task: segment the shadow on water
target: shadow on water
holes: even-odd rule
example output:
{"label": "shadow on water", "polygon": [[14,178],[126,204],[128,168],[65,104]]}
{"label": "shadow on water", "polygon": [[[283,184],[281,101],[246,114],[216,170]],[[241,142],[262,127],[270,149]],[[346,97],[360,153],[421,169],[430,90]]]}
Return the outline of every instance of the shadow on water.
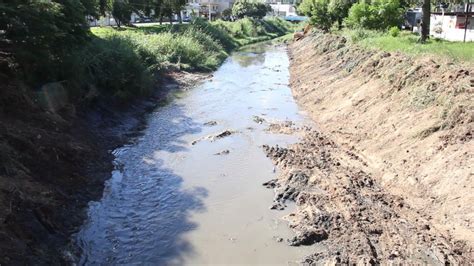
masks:
{"label": "shadow on water", "polygon": [[189,144],[181,139],[184,135],[201,133],[201,125],[196,123],[189,117],[185,115],[182,106],[173,103],[167,106],[162,107],[150,115],[148,127],[143,131],[143,135],[137,138],[133,143],[115,150],[115,169],[106,184],[103,197],[100,201],[90,203],[88,214],[88,219],[76,237],[77,242],[82,250],[81,265],[126,264],[138,262],[148,264],[181,264],[185,255],[193,254],[193,247],[181,237],[188,231],[196,229],[197,225],[189,220],[191,213],[206,211],[202,201],[209,194],[205,188],[197,187],[185,189],[183,185],[183,178],[164,165],[165,161],[179,160],[181,153],[186,152]]}

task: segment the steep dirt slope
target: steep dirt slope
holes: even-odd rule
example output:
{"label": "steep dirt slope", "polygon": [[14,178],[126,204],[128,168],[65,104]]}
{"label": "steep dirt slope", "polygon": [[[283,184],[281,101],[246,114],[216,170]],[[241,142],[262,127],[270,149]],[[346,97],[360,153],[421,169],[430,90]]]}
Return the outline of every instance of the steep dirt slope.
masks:
{"label": "steep dirt slope", "polygon": [[400,54],[372,51],[348,44],[344,37],[315,33],[290,45],[291,67],[291,85],[294,96],[315,121],[319,130],[308,130],[303,141],[287,149],[267,147],[267,153],[283,170],[282,176],[265,185],[277,188],[276,204],[285,199],[296,199],[299,210],[289,218],[298,235],[290,244],[318,242],[326,239],[330,250],[310,256],[307,261],[316,261],[321,258],[348,261],[382,262],[399,261],[417,261],[421,263],[462,263],[473,262],[472,249],[474,242],[474,191],[473,186],[474,144],[472,139],[474,127],[474,66],[441,62],[428,58],[413,58]]}
{"label": "steep dirt slope", "polygon": [[113,157],[109,151],[128,141],[130,137],[139,133],[143,125],[145,114],[162,102],[169,90],[188,87],[204,79],[207,74],[171,73],[162,78],[160,89],[151,97],[134,101],[125,105],[106,101],[88,105],[68,104],[56,113],[42,109],[32,99],[30,91],[9,79],[0,79],[0,157],[0,265],[57,265],[70,263],[75,249],[73,245],[68,246],[71,235],[83,221],[88,201],[99,199],[102,193],[104,180],[110,177]]}

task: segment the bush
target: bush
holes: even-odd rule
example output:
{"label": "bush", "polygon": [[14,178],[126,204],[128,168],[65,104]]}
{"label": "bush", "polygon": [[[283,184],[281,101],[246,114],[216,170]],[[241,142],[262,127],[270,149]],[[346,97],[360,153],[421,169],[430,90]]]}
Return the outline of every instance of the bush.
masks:
{"label": "bush", "polygon": [[352,6],[349,10],[349,14],[345,21],[348,26],[354,28],[361,28],[381,30],[385,30],[391,27],[396,26],[400,24],[402,19],[403,10],[400,6],[399,0],[376,0],[370,4],[363,2],[357,3]]}
{"label": "bush", "polygon": [[394,37],[398,37],[400,33],[400,29],[398,27],[394,26],[390,28],[388,33],[389,33],[390,36]]}
{"label": "bush", "polygon": [[339,28],[342,28],[342,24],[343,20],[347,15],[348,11],[352,4],[352,1],[348,0],[303,0],[298,8],[298,12],[309,17],[310,17],[310,23],[316,27],[324,31],[328,31],[335,22],[339,22],[338,23]]}
{"label": "bush", "polygon": [[130,38],[121,36],[111,36],[103,39],[96,38],[85,46],[85,48],[74,55],[76,59],[75,65],[71,68],[77,73],[70,73],[72,80],[77,84],[81,84],[84,88],[87,85],[94,85],[99,91],[101,95],[121,99],[125,99],[148,94],[151,90],[153,79],[152,68],[143,63],[146,62],[150,66],[158,64],[154,58],[150,58],[151,54],[141,47],[136,45]]}
{"label": "bush", "polygon": [[51,80],[60,80],[59,73],[62,69],[61,63],[71,51],[83,45],[88,41],[90,36],[88,30],[86,16],[92,14],[94,10],[88,10],[87,0],[65,1],[56,0],[52,1],[36,1],[11,0],[7,1],[0,1],[0,49],[7,54],[11,54],[15,61],[18,78],[35,88]]}
{"label": "bush", "polygon": [[329,11],[329,1],[327,0],[316,0],[318,1],[314,1],[314,4],[311,12],[310,23],[317,28],[318,28],[326,32],[328,32],[331,27],[333,23],[333,19],[330,12]]}

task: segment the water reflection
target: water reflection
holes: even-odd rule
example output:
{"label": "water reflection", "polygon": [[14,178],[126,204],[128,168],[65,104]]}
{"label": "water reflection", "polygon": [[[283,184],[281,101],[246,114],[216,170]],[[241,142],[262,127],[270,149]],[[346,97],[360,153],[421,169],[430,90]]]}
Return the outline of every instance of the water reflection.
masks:
{"label": "water reflection", "polygon": [[253,45],[247,46],[239,50],[239,52],[232,55],[232,59],[236,61],[241,67],[245,67],[245,68],[253,65],[256,66],[263,65],[265,62],[265,52],[267,48],[267,45],[264,45],[260,44],[258,45]]}

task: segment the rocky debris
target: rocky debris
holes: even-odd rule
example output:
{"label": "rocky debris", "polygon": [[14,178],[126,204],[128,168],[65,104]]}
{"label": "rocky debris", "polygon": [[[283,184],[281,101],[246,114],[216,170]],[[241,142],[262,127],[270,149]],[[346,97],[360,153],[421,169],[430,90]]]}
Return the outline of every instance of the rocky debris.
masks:
{"label": "rocky debris", "polygon": [[214,126],[218,124],[216,121],[209,121],[203,124],[205,126]]}
{"label": "rocky debris", "polygon": [[253,121],[259,124],[261,124],[267,121],[263,118],[259,116],[253,116]]}
{"label": "rocky debris", "polygon": [[282,210],[286,207],[285,201],[290,200],[294,201],[299,194],[304,188],[307,184],[308,180],[308,176],[302,172],[297,171],[293,173],[290,173],[289,177],[282,182],[278,182],[278,179],[274,179],[267,182],[263,183],[264,186],[268,188],[274,188],[275,194],[273,202],[269,209],[273,209]]}
{"label": "rocky debris", "polygon": [[223,150],[223,151],[213,154],[216,155],[226,155],[230,153],[230,151],[228,150]]}
{"label": "rocky debris", "polygon": [[328,239],[328,234],[325,230],[319,229],[312,230],[310,229],[308,230],[302,231],[298,233],[295,237],[288,241],[288,245],[293,246],[307,245],[311,245],[322,241]]}
{"label": "rocky debris", "polygon": [[235,133],[237,133],[237,131],[226,130],[222,131],[222,132],[206,136],[202,138],[195,140],[191,142],[191,145],[194,145],[201,141],[205,140],[209,140],[212,142],[216,140],[224,138],[229,136]]}
{"label": "rocky debris", "polygon": [[307,130],[301,141],[288,147],[271,146],[262,146],[265,152],[281,170],[281,174],[276,178],[262,184],[275,190],[275,197],[271,208],[279,210],[285,208],[285,202],[291,200],[296,202],[297,210],[288,216],[289,226],[296,232],[296,236],[288,241],[289,246],[310,245],[323,241],[328,251],[313,254],[305,258],[305,262],[317,264],[324,262],[383,264],[389,263],[450,264],[462,264],[468,262],[472,250],[462,245],[456,245],[448,235],[433,229],[428,218],[415,211],[401,198],[385,191],[371,175],[362,158],[340,146],[317,130]]}
{"label": "rocky debris", "polygon": [[226,130],[224,131],[213,136],[212,135],[212,140],[223,138],[231,135],[235,132],[232,131]]}
{"label": "rocky debris", "polygon": [[294,126],[296,125],[291,121],[285,121],[281,123],[271,123],[266,130],[267,131],[272,133],[283,134],[292,134],[298,130],[300,129]]}

